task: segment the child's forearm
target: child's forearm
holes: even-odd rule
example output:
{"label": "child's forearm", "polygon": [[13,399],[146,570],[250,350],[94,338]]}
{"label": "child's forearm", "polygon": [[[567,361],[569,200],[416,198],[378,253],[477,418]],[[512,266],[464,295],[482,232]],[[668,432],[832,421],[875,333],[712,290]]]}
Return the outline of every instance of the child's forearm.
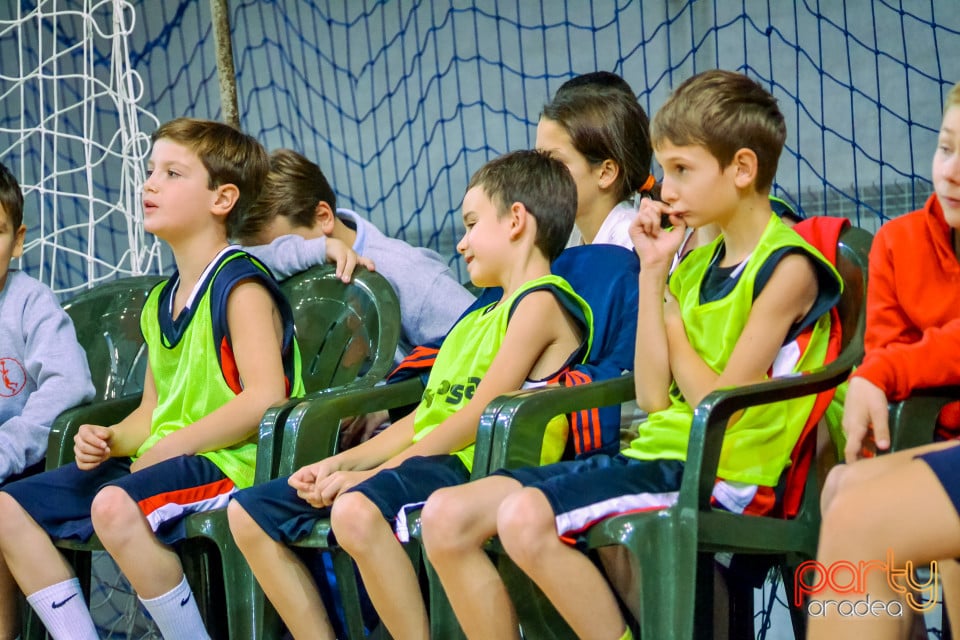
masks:
{"label": "child's forearm", "polygon": [[638,308],[634,374],[637,403],[640,408],[648,412],[664,409],[669,405],[669,389],[671,378],[668,343],[664,320],[664,294],[666,287],[666,273],[641,270],[639,281]]}
{"label": "child's forearm", "polygon": [[109,444],[111,457],[126,457],[133,456],[150,434],[153,406],[141,404],[123,420],[112,426]]}
{"label": "child's forearm", "polygon": [[338,454],[342,461],[341,469],[348,470],[367,470],[379,467],[386,461],[399,454],[409,447],[414,434],[413,427],[414,412],[399,420],[395,422],[375,436],[357,446]]}
{"label": "child's forearm", "polygon": [[696,407],[706,395],[716,388],[719,375],[710,368],[693,348],[688,339],[684,328],[680,322],[674,326],[670,326],[667,330],[670,354],[670,365],[673,376],[685,399],[691,407]]}
{"label": "child's forearm", "polygon": [[[479,419],[486,402],[475,403],[476,397],[470,403],[435,428],[428,434],[418,441],[411,444],[409,438],[406,447],[379,465],[378,469],[392,468],[398,466],[407,459],[418,456],[446,455],[459,451],[475,442]],[[414,435],[411,429],[410,438]]]}
{"label": "child's forearm", "polygon": [[283,393],[257,393],[246,389],[228,402],[199,420],[165,437],[165,447],[175,455],[179,454],[192,455],[228,448],[246,441],[257,435],[261,418],[270,406],[285,399]]}

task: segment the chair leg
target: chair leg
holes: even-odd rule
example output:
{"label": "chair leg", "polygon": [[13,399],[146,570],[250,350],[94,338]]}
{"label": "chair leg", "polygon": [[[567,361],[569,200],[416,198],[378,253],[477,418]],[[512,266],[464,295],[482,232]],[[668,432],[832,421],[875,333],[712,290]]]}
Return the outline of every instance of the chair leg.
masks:
{"label": "chair leg", "polygon": [[728,637],[732,639],[751,638],[755,637],[754,632],[754,588],[751,584],[735,575],[726,574],[723,579],[723,572],[718,571],[717,576],[721,578],[718,582],[718,588],[725,589],[727,605],[726,611],[727,621]]}
{"label": "chair leg", "polygon": [[232,540],[221,539],[218,546],[221,556],[224,593],[226,601],[229,638],[251,638],[266,640],[267,636],[264,627],[264,610],[266,603],[265,598],[257,598],[255,593],[259,588],[253,573],[239,549]]}
{"label": "chair leg", "polygon": [[791,621],[795,638],[806,638],[806,616],[804,602],[799,607],[795,605],[795,597],[794,580],[796,567],[791,564],[785,563],[780,565],[779,570],[779,574],[784,586],[784,590],[787,598]]}
{"label": "chair leg", "polygon": [[[712,636],[713,562],[712,555],[701,559],[696,552],[695,539],[689,549],[681,549],[680,536],[670,532],[670,527],[658,527],[651,532],[656,540],[638,540],[643,534],[635,536],[628,547],[638,561],[640,577],[640,617],[641,637],[686,640],[697,638],[708,638]],[[705,575],[710,575],[709,579],[701,579]],[[704,573],[708,566],[710,573]]]}

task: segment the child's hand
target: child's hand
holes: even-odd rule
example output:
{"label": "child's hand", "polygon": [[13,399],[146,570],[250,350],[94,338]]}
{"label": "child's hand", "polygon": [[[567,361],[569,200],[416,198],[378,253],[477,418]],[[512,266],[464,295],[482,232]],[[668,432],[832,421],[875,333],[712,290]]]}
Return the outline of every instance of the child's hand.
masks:
{"label": "child's hand", "polygon": [[80,426],[77,434],[74,438],[75,444],[74,450],[77,466],[82,470],[91,470],[110,457],[110,449],[109,444],[112,434],[111,428],[102,426],[85,424]]}
{"label": "child's hand", "polygon": [[303,498],[310,504],[317,508],[329,507],[339,495],[374,475],[375,471],[370,470],[362,471],[337,471],[318,481],[309,495]]}
{"label": "child's hand", "polygon": [[[669,269],[674,257],[685,237],[686,225],[682,218],[672,215],[672,211],[667,204],[644,197],[641,202],[636,216],[630,226],[629,233],[641,262],[641,268],[661,267]],[[668,214],[673,228],[668,230],[661,228],[661,217]]]}
{"label": "child's hand", "polygon": [[340,461],[338,456],[333,456],[303,467],[297,471],[288,478],[288,484],[297,491],[298,494],[302,499],[307,500],[306,496],[310,494],[318,482],[340,469]]}
{"label": "child's hand", "polygon": [[336,265],[336,275],[345,283],[349,283],[355,267],[358,263],[371,271],[375,271],[375,266],[372,260],[358,255],[355,251],[340,240],[331,237],[327,237],[326,242],[326,261]]}
{"label": "child's hand", "polygon": [[853,377],[850,381],[844,408],[842,424],[847,440],[845,448],[845,461],[850,462],[866,457],[872,457],[877,450],[887,450],[890,446],[890,440],[888,422],[888,402],[884,391],[863,377]]}

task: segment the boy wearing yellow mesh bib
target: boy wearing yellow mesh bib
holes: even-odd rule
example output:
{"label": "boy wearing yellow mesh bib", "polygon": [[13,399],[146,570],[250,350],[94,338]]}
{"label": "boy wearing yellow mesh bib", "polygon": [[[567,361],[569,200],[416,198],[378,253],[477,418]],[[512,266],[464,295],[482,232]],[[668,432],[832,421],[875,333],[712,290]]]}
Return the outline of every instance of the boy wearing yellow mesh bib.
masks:
{"label": "boy wearing yellow mesh bib", "polygon": [[[98,638],[77,578],[49,537],[86,542],[95,533],[127,577],[165,638],[208,638],[176,551],[170,546],[185,537],[184,516],[224,506],[232,493],[252,483],[260,418],[271,405],[303,391],[290,307],[266,267],[227,242],[232,227],[258,196],[268,169],[267,153],[255,139],[223,123],[183,118],[163,124],[155,133],[143,192],[144,228],[169,244],[176,263],[176,273],[151,291],[140,317],[148,361],[140,405],[114,426],[82,424],[74,439],[75,462],[9,485],[0,494],[1,586],[4,606],[15,610],[14,579],[54,639],[88,640]],[[0,617],[5,626],[13,617],[8,609]]]}
{"label": "boy wearing yellow mesh bib", "polygon": [[[497,569],[483,554],[483,543],[496,532],[507,554],[536,582],[580,638],[630,638],[622,611],[606,577],[586,554],[566,542],[601,519],[620,513],[669,507],[677,500],[694,408],[713,389],[747,384],[821,365],[826,354],[830,323],[826,312],[839,300],[840,278],[831,265],[772,212],[768,194],[787,132],[775,99],[756,83],[741,74],[712,70],[684,82],[656,115],[650,128],[653,147],[664,173],[660,203],[645,198],[629,231],[641,262],[634,378],[638,406],[649,414],[632,443],[616,456],[602,455],[540,467],[497,471],[492,477],[435,493],[422,511],[423,543],[465,633],[471,638],[520,638],[517,616]],[[791,401],[748,410],[727,428],[714,498],[720,507],[737,512],[762,512],[772,505],[773,491],[813,403],[804,406]],[[690,252],[670,276],[672,259],[683,240],[687,226],[698,227],[717,223],[722,233],[713,243]],[[662,229],[661,216],[668,216],[673,227]]]}
{"label": "boy wearing yellow mesh bib", "polygon": [[[568,170],[557,160],[537,151],[518,151],[489,162],[471,178],[462,206],[466,232],[458,245],[473,283],[480,287],[503,287],[503,298],[462,318],[443,341],[421,401],[415,411],[367,442],[302,469],[288,479],[281,479],[239,492],[228,508],[232,533],[259,581],[295,638],[334,638],[333,631],[316,586],[305,566],[285,544],[308,534],[317,519],[329,516],[338,544],[355,559],[372,601],[393,638],[429,638],[427,618],[415,570],[394,531],[405,536],[403,510],[420,505],[435,490],[469,481],[477,426],[484,407],[497,395],[529,385],[545,384],[588,355],[592,331],[592,311],[562,278],[550,274],[550,263],[562,251],[574,223],[577,189]],[[563,444],[554,449],[559,459]]]}

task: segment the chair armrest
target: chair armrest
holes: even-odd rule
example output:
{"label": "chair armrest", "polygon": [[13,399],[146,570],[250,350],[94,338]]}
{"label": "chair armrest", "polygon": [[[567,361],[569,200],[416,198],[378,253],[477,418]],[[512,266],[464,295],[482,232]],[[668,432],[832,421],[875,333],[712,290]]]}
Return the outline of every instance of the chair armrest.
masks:
{"label": "chair armrest", "polygon": [[110,425],[115,424],[127,416],[139,405],[141,396],[137,393],[119,398],[79,406],[61,413],[51,426],[48,442],[46,469],[51,470],[74,460],[73,438],[82,424]]}
{"label": "chair armrest", "polygon": [[584,409],[620,404],[635,397],[634,378],[631,373],[620,377],[571,387],[552,386],[508,393],[495,398],[485,409],[479,425],[475,450],[474,475],[479,477],[499,468],[514,468],[539,465],[545,429],[550,420],[556,416]]}
{"label": "chair armrest", "polygon": [[776,378],[752,385],[715,390],[707,395],[695,409],[690,434],[686,463],[677,504],[708,511],[718,468],[721,449],[727,424],[735,413],[748,408],[820,393],[837,386],[847,379],[853,367],[860,359],[862,352],[858,349],[848,349],[830,364],[807,373]]}
{"label": "chair armrest", "polygon": [[916,390],[909,398],[902,401],[889,403],[889,424],[891,439],[891,451],[899,451],[933,442],[939,414],[944,406],[953,402],[960,401],[960,386],[946,386]]}
{"label": "chair armrest", "polygon": [[356,390],[373,388],[383,377],[369,372],[363,376],[347,384],[312,392],[301,398],[292,398],[281,402],[269,408],[262,417],[259,427],[258,450],[257,462],[254,485],[277,477],[283,452],[282,444],[284,424],[294,409],[300,404],[317,400],[334,393],[340,394],[349,393]]}
{"label": "chair armrest", "polygon": [[418,377],[398,383],[366,388],[331,389],[316,397],[303,400],[290,413],[283,425],[282,450],[278,473],[279,477],[289,475],[304,465],[334,454],[338,449],[341,419],[404,406],[418,402],[422,397],[423,385]]}

